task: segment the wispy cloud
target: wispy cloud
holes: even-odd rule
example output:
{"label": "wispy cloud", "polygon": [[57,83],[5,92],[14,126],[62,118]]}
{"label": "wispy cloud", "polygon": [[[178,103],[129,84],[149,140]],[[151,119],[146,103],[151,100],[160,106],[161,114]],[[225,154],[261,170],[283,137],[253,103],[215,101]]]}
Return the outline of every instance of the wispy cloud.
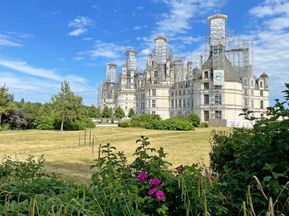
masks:
{"label": "wispy cloud", "polygon": [[138,31],[144,29],[145,29],[149,26],[147,25],[137,25],[139,26],[134,26],[133,29],[134,31]]}
{"label": "wispy cloud", "polygon": [[70,36],[74,36],[76,37],[88,31],[88,26],[89,26],[93,24],[93,22],[90,18],[82,16],[81,16],[76,17],[76,18],[69,22],[68,26],[73,29],[69,34]]}
{"label": "wispy cloud", "polygon": [[104,58],[115,59],[122,57],[127,47],[113,43],[109,42],[105,42],[98,40],[97,40],[94,45],[92,49],[84,52],[80,52],[78,53],[78,57],[82,57],[83,56],[88,55],[93,58],[104,57]]}
{"label": "wispy cloud", "polygon": [[12,60],[0,59],[0,66],[19,72],[34,76],[35,76],[48,79],[61,81],[63,78],[55,73],[55,71],[51,70],[44,69],[36,67],[30,65],[26,62],[24,61]]}
{"label": "wispy cloud", "polygon": [[157,2],[162,2],[166,4],[170,12],[162,14],[161,20],[157,22],[157,26],[156,33],[162,33],[172,37],[180,33],[184,33],[192,27],[193,18],[199,15],[204,14],[223,5],[226,2],[224,1],[221,2],[216,0],[209,0],[205,1],[201,0],[162,0]]}
{"label": "wispy cloud", "polygon": [[5,46],[16,47],[20,47],[23,45],[21,44],[17,42],[16,42],[7,35],[1,34],[0,32],[0,46]]}
{"label": "wispy cloud", "polygon": [[[67,80],[70,84],[72,89],[75,93],[84,97],[85,99],[85,104],[96,104],[96,100],[97,96],[96,92],[97,90],[95,85],[91,85],[87,79],[83,77],[73,74],[61,75],[57,74],[54,70],[50,70],[37,67],[30,65],[24,61],[10,60],[6,60],[0,59],[0,85],[7,85],[15,95],[17,100],[19,100],[23,97],[28,100],[39,102],[46,102],[50,100],[51,96],[58,92],[60,87],[60,83],[64,80]],[[19,73],[15,73],[15,71]]]}

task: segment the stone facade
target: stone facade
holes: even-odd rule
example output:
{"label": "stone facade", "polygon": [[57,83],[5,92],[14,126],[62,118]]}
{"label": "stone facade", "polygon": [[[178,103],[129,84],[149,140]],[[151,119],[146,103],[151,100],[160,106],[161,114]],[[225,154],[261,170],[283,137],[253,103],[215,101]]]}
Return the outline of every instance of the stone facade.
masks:
{"label": "stone facade", "polygon": [[[164,36],[157,36],[155,39],[155,47],[154,52],[148,55],[146,69],[142,72],[137,71],[137,52],[131,49],[126,52],[127,58],[127,63],[122,65],[122,71],[117,82],[113,82],[109,80],[100,85],[99,94],[99,107],[102,109],[105,105],[113,109],[119,106],[128,114],[129,109],[133,108],[137,114],[145,113],[158,114],[164,119],[180,114],[187,115],[192,112],[198,114],[203,122],[212,119],[243,120],[243,117],[239,115],[245,107],[254,112],[255,117],[260,117],[264,115],[269,104],[269,90],[268,85],[269,79],[268,75],[264,73],[257,79],[252,70],[252,66],[246,68],[240,74],[240,68],[236,68],[230,61],[226,53],[226,45],[222,44],[224,40],[223,36],[218,31],[225,31],[225,27],[217,29],[211,26],[211,34],[216,34],[218,37],[211,35],[210,54],[201,67],[194,66],[191,61],[186,62],[182,59],[174,57],[169,48],[168,39]],[[220,23],[225,26],[225,22],[228,18],[224,15],[216,15],[209,17],[209,23]]]}

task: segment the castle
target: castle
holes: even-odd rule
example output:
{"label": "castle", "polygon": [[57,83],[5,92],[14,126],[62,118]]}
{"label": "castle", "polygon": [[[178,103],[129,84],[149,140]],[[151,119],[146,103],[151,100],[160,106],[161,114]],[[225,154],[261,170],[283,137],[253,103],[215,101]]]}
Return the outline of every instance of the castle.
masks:
{"label": "castle", "polygon": [[227,16],[222,14],[216,14],[208,18],[210,34],[209,43],[209,52],[204,62],[202,55],[200,58],[200,63],[198,67],[190,61],[185,62],[183,59],[174,57],[169,48],[168,39],[163,35],[155,37],[154,42],[155,45],[153,53],[148,55],[146,67],[143,72],[137,72],[137,52],[132,49],[126,51],[127,63],[122,65],[122,70],[118,79],[117,65],[112,63],[107,65],[106,70],[106,81],[99,84],[99,108],[102,109],[106,106],[113,109],[119,106],[128,114],[129,109],[133,108],[137,114],[145,113],[158,114],[164,119],[180,114],[187,115],[192,112],[198,114],[202,122],[221,119],[228,120],[241,120],[244,118],[239,115],[245,107],[254,112],[254,117],[261,117],[266,114],[266,109],[269,105],[269,90],[268,86],[269,78],[267,74],[263,73],[260,77],[256,77],[253,72],[252,61],[252,51],[253,45],[249,41],[243,40],[231,40],[227,37],[226,28]]}

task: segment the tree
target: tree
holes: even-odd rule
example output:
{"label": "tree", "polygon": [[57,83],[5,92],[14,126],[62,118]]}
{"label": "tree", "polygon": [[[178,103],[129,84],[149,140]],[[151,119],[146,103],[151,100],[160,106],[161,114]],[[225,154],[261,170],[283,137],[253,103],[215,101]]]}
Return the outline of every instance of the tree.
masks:
{"label": "tree", "polygon": [[110,109],[106,106],[105,106],[102,112],[102,117],[105,118],[111,118],[112,116],[112,109]]}
{"label": "tree", "polygon": [[9,116],[7,120],[6,120],[9,125],[10,125],[11,129],[15,129],[18,130],[23,129],[27,129],[28,127],[27,112],[25,109],[16,109],[14,110],[10,110],[9,112]]}
{"label": "tree", "polygon": [[82,97],[74,95],[74,94],[71,90],[68,82],[64,81],[61,85],[61,91],[56,95],[52,97],[52,103],[56,113],[60,118],[61,122],[61,131],[63,131],[63,125],[66,120],[72,120],[77,118],[80,113],[80,111],[82,104]]}
{"label": "tree", "polygon": [[194,127],[195,127],[199,126],[200,122],[200,118],[197,114],[193,113],[190,113],[188,117],[188,120],[193,123]]}
{"label": "tree", "polygon": [[2,123],[2,118],[3,114],[7,114],[9,110],[13,109],[15,106],[13,100],[14,100],[13,95],[8,92],[8,88],[4,85],[5,86],[0,87],[0,126]]}
{"label": "tree", "polygon": [[88,116],[91,118],[99,118],[101,117],[101,113],[99,109],[99,108],[96,107],[92,105],[93,106],[87,107],[88,112],[87,110],[88,114]]}
{"label": "tree", "polygon": [[134,109],[132,108],[129,109],[128,117],[130,118],[135,115]]}
{"label": "tree", "polygon": [[115,111],[114,116],[117,118],[124,118],[125,116],[125,114],[122,108],[119,106]]}

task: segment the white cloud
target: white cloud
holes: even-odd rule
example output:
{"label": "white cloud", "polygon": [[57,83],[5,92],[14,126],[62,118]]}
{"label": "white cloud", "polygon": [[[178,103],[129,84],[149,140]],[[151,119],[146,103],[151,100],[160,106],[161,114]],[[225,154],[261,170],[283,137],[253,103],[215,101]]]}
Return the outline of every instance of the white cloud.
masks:
{"label": "white cloud", "polygon": [[[70,84],[72,90],[77,94],[84,98],[84,103],[88,105],[96,104],[97,92],[96,86],[90,85],[87,79],[78,75],[70,74],[62,76],[56,74],[52,71],[31,66],[26,63],[18,61],[7,61],[0,60],[0,66],[2,66],[6,69],[5,71],[0,67],[0,85],[6,85],[11,91],[15,96],[16,100],[20,100],[22,97],[26,100],[37,102],[46,102],[50,100],[51,96],[59,92],[60,88],[60,84],[63,80],[67,80]],[[13,72],[14,70],[23,74],[18,74]],[[13,70],[8,72],[7,72],[7,68]]]}
{"label": "white cloud", "polygon": [[112,59],[116,59],[121,57],[123,56],[125,51],[127,48],[127,47],[119,45],[115,43],[105,42],[98,40],[95,43],[94,47],[91,50],[83,52],[78,53],[78,57],[82,57],[86,55],[88,55],[93,58],[103,57]]}
{"label": "white cloud", "polygon": [[165,3],[169,9],[169,13],[164,13],[160,19],[157,23],[157,27],[156,32],[164,34],[171,37],[176,35],[180,33],[186,33],[187,30],[191,29],[193,18],[199,15],[206,13],[223,5],[225,1],[220,2],[216,0],[209,0],[205,1],[201,0],[162,0],[161,2]]}
{"label": "white cloud", "polygon": [[71,21],[70,22],[68,25],[71,29],[72,28],[74,29],[70,32],[69,33],[70,36],[76,36],[76,37],[88,31],[87,27],[93,24],[93,22],[90,18],[81,16],[79,16],[77,17]]}
{"label": "white cloud", "polygon": [[2,34],[0,34],[0,46],[5,46],[16,47],[20,47],[23,46],[19,43],[12,40],[9,36]]}
{"label": "white cloud", "polygon": [[62,77],[56,74],[55,71],[51,70],[44,69],[35,67],[30,65],[23,61],[14,60],[10,60],[0,59],[0,66],[2,66],[9,69],[30,75],[31,75],[48,79],[61,81],[62,79]]}
{"label": "white cloud", "polygon": [[255,7],[248,12],[257,19],[258,23],[254,28],[258,28],[260,30],[253,30],[249,36],[253,38],[255,46],[254,49],[254,61],[255,69],[259,74],[262,72],[267,72],[270,77],[270,83],[271,94],[272,98],[279,98],[282,90],[284,89],[284,82],[289,82],[289,77],[287,76],[289,65],[289,29],[288,31],[289,23],[289,2],[280,0],[267,0]]}
{"label": "white cloud", "polygon": [[142,55],[147,55],[151,53],[151,52],[147,47],[145,50],[144,48],[141,52]]}
{"label": "white cloud", "polygon": [[70,36],[78,36],[88,31],[86,30],[88,29],[82,28],[78,28],[70,32],[69,33]]}

